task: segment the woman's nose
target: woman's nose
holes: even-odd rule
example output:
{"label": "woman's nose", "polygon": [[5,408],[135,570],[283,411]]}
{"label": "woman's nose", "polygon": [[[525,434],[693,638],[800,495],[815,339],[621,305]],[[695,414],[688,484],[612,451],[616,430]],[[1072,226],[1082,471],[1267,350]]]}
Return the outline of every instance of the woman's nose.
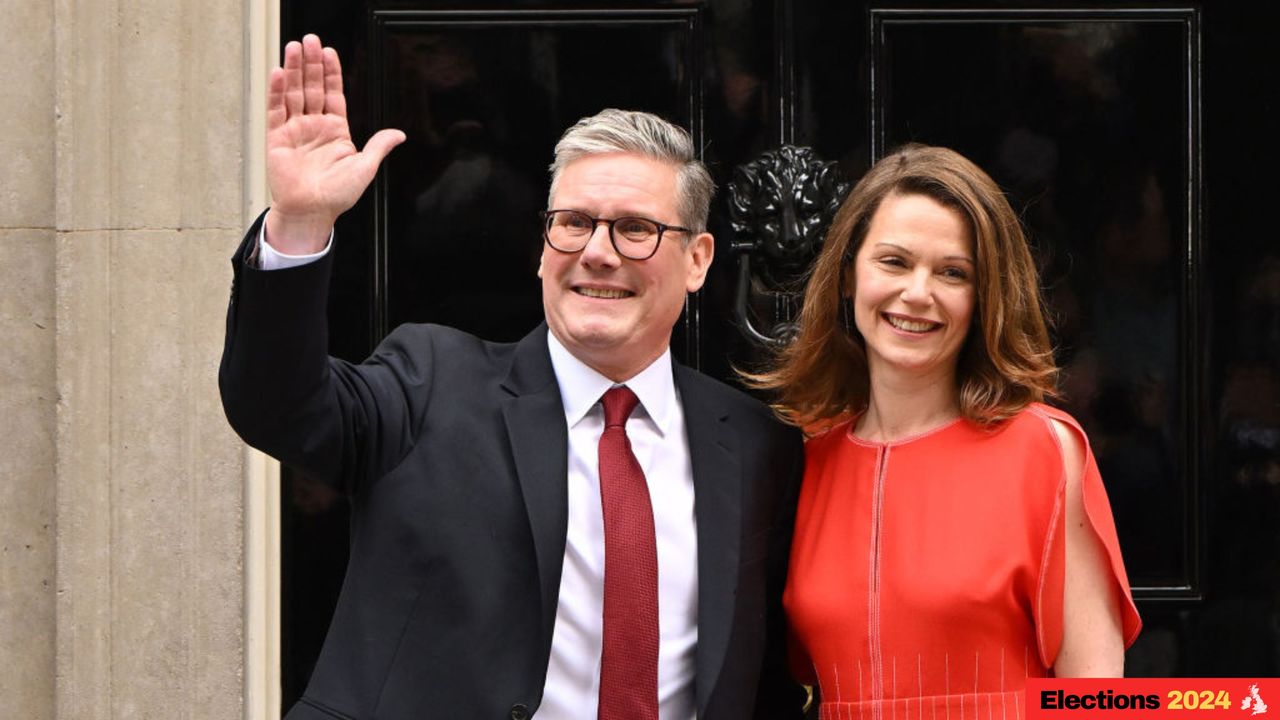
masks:
{"label": "woman's nose", "polygon": [[923,268],[918,268],[908,275],[905,279],[906,284],[903,288],[901,296],[904,302],[915,304],[929,304],[932,299],[932,277],[928,270]]}

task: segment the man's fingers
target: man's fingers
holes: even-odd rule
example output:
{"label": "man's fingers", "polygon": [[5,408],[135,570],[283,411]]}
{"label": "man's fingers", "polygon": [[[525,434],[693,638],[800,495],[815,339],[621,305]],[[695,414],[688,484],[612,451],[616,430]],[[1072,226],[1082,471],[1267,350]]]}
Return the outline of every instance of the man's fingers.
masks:
{"label": "man's fingers", "polygon": [[304,107],[302,61],[302,45],[296,41],[291,41],[285,45],[283,70],[284,80],[284,97],[287,117],[302,114]]}
{"label": "man's fingers", "polygon": [[374,134],[365,144],[361,154],[370,155],[379,164],[393,148],[405,141],[406,137],[405,133],[397,129],[383,129]]}
{"label": "man's fingers", "polygon": [[374,134],[366,143],[361,153],[361,161],[369,172],[370,178],[376,172],[377,168],[393,148],[405,141],[406,137],[402,131],[395,129],[383,129]]}
{"label": "man's fingers", "polygon": [[302,82],[304,98],[304,112],[310,114],[320,114],[324,112],[325,104],[325,66],[323,49],[318,37],[313,34],[306,34],[302,42]]}
{"label": "man's fingers", "polygon": [[285,103],[285,71],[278,67],[272,69],[269,78],[268,88],[267,123],[268,131],[274,130],[284,124],[287,118],[287,113]]}
{"label": "man's fingers", "polygon": [[346,105],[343,90],[342,70],[337,52],[332,47],[325,47],[323,51],[324,69],[324,111],[346,118]]}

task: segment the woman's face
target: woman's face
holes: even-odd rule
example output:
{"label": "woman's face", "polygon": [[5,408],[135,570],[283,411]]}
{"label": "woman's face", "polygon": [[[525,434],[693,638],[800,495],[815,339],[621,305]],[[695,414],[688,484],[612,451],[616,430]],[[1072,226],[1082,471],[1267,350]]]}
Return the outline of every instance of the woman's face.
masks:
{"label": "woman's face", "polygon": [[920,194],[892,194],[882,199],[850,271],[854,274],[853,308],[856,327],[864,339],[870,372],[895,371],[924,376],[953,375],[976,307],[976,265],[969,223],[960,213]]}

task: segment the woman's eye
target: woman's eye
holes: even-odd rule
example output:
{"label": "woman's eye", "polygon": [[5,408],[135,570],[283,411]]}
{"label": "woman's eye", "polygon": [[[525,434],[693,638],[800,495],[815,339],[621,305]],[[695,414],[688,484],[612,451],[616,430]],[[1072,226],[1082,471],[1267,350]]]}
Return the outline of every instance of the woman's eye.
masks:
{"label": "woman's eye", "polygon": [[896,267],[906,267],[906,262],[901,257],[895,256],[885,256],[880,259],[880,262],[885,265]]}
{"label": "woman's eye", "polygon": [[968,280],[968,273],[962,269],[953,267],[943,269],[943,275],[949,279],[960,280]]}

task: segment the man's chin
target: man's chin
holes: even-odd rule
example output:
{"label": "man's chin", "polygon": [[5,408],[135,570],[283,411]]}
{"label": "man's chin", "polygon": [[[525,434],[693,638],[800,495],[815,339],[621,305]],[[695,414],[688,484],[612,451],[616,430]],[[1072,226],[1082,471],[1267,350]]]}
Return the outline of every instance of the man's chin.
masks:
{"label": "man's chin", "polygon": [[620,350],[624,347],[627,338],[627,334],[613,329],[601,328],[599,329],[585,329],[581,331],[572,333],[569,344],[594,352],[606,352]]}

